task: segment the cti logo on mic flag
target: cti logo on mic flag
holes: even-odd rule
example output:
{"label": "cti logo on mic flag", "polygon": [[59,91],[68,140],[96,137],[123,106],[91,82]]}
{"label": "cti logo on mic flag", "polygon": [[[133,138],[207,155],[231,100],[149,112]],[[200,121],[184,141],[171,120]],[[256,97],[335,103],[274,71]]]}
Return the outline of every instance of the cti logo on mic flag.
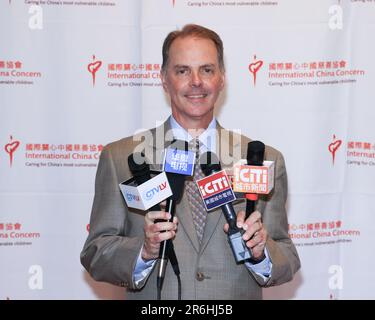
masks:
{"label": "cti logo on mic flag", "polygon": [[254,87],[255,85],[256,87],[256,77],[257,73],[262,66],[263,65],[263,61],[261,60],[256,60],[256,55],[254,55],[254,62],[250,63],[248,67],[250,72],[253,76]]}
{"label": "cti logo on mic flag", "polygon": [[249,193],[266,194],[270,193],[274,186],[274,161],[264,161],[262,166],[257,166],[247,165],[240,161],[234,165],[233,170],[233,190],[236,192],[245,193]]}
{"label": "cti logo on mic flag", "polygon": [[225,170],[223,170],[202,179],[196,181],[199,190],[207,211],[223,205],[230,202],[234,201],[236,199],[233,191],[230,185],[230,182]]}
{"label": "cti logo on mic flag", "polygon": [[94,54],[93,57],[93,62],[88,64],[87,68],[90,73],[91,73],[93,82],[93,86],[95,86],[96,74],[97,70],[98,71],[102,64],[102,61],[95,61],[96,58]]}
{"label": "cti logo on mic flag", "polygon": [[337,151],[341,145],[342,144],[342,140],[337,139],[336,141],[336,135],[333,135],[333,142],[329,144],[328,149],[332,156],[332,163],[334,166],[335,156],[335,155]]}
{"label": "cti logo on mic flag", "polygon": [[5,151],[9,154],[10,162],[10,167],[12,167],[13,159],[13,155],[15,151],[16,151],[20,144],[20,141],[12,141],[14,137],[10,136],[10,141],[9,143],[5,145]]}

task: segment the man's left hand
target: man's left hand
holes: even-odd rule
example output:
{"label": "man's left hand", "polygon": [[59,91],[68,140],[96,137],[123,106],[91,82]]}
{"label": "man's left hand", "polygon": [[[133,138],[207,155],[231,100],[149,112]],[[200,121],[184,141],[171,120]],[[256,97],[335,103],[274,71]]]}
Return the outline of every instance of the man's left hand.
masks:
{"label": "man's left hand", "polygon": [[[237,215],[237,227],[241,228],[245,231],[242,237],[246,243],[247,247],[251,249],[252,255],[253,260],[260,261],[264,259],[265,255],[264,251],[266,242],[268,237],[267,231],[263,225],[261,219],[261,214],[259,211],[255,211],[245,220],[246,215],[244,211],[239,211]],[[227,232],[229,227],[227,223],[224,226],[224,231]]]}

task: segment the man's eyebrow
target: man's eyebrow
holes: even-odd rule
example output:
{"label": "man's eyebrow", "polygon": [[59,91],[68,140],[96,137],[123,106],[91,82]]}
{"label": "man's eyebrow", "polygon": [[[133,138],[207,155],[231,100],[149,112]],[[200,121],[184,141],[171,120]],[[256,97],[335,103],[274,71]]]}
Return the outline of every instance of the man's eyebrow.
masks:
{"label": "man's eyebrow", "polygon": [[[175,69],[186,68],[191,68],[189,67],[191,66],[178,64],[172,67]],[[215,64],[213,63],[210,63],[202,65],[201,64],[200,68],[215,67]]]}
{"label": "man's eyebrow", "polygon": [[211,63],[209,64],[205,64],[200,67],[202,68],[211,67],[215,67],[215,64]]}
{"label": "man's eyebrow", "polygon": [[175,69],[185,68],[189,68],[189,66],[188,65],[184,65],[178,64],[172,67]]}

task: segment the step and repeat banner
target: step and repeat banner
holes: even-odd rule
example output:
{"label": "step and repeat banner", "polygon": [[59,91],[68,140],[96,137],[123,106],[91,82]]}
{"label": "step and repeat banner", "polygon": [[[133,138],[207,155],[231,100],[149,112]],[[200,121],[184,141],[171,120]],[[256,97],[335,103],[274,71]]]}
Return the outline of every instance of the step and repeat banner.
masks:
{"label": "step and repeat banner", "polygon": [[125,289],[94,281],[80,264],[79,255],[87,236],[98,159],[103,146],[112,141],[134,134],[137,130],[154,127],[164,121],[170,113],[169,104],[160,84],[161,44],[168,33],[188,23],[200,24],[216,30],[224,41],[226,72],[226,87],[217,107],[217,117],[223,126],[230,129],[240,129],[243,134],[277,148],[284,154],[288,171],[289,187],[288,207],[289,231],[301,258],[302,267],[292,282],[278,287],[264,289],[264,299],[375,299],[375,258],[370,251],[375,231],[375,109],[372,104],[375,99],[375,43],[370,38],[375,32],[375,0],[275,0],[271,1],[215,0],[208,1],[166,0],[50,1],[0,0],[0,299],[126,299]]}

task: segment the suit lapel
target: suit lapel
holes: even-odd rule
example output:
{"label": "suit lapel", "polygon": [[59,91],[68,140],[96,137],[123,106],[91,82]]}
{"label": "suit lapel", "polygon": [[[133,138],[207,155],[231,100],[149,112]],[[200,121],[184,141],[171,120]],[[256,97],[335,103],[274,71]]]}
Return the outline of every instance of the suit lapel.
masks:
{"label": "suit lapel", "polygon": [[185,191],[184,190],[183,196],[178,206],[178,209],[176,209],[176,214],[179,220],[179,225],[183,228],[196,252],[199,252],[200,248],[198,237],[193,220],[190,205],[189,205]]}

